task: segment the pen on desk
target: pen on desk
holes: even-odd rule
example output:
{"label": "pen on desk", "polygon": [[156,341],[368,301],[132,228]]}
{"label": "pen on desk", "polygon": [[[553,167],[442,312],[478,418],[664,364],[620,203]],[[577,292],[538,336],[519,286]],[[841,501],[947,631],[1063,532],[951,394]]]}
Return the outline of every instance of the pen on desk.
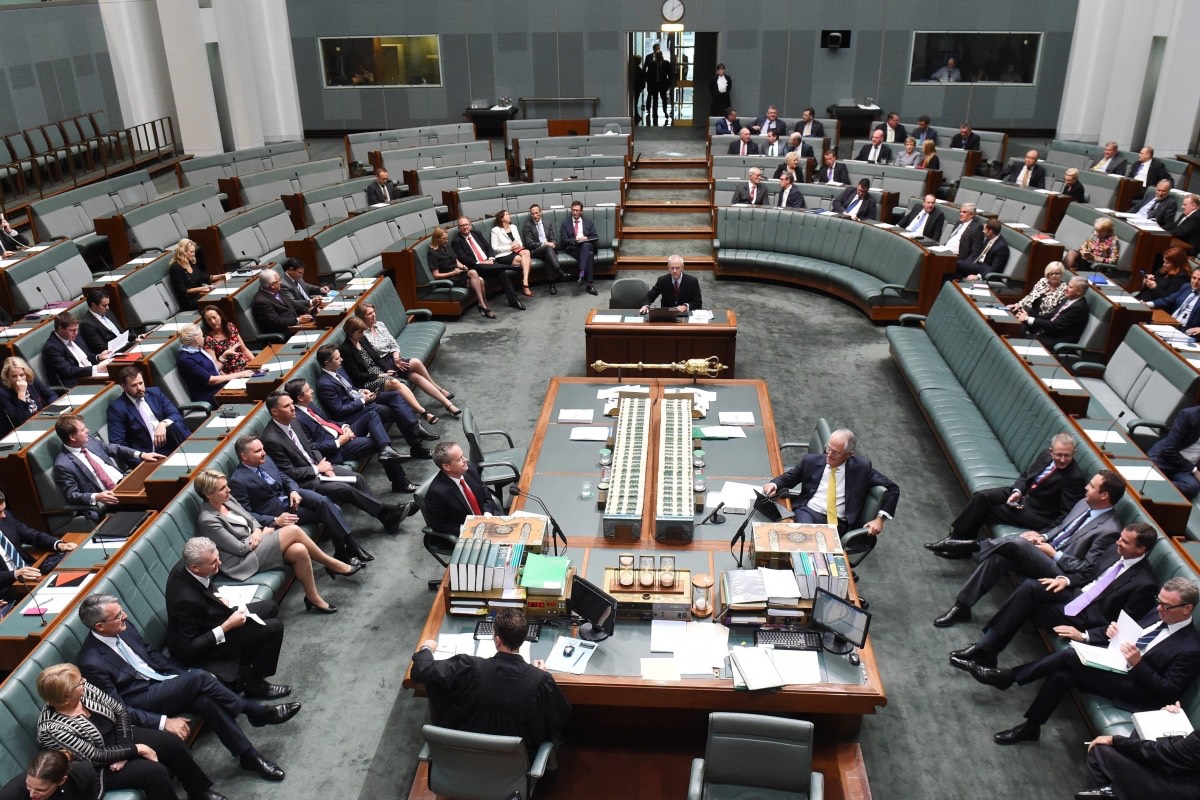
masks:
{"label": "pen on desk", "polygon": [[586,651],[580,648],[580,653],[571,664],[572,668],[579,663],[579,662],[583,657]]}

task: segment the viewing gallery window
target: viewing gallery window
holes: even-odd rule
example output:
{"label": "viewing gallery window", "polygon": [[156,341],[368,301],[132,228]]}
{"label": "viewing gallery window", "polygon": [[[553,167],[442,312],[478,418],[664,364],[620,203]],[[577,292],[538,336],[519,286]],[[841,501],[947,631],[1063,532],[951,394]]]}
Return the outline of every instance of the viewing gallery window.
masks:
{"label": "viewing gallery window", "polygon": [[394,86],[441,86],[440,41],[438,35],[414,35],[409,36],[356,37],[318,38],[325,84],[326,88],[358,88]]}
{"label": "viewing gallery window", "polygon": [[997,32],[991,33],[915,31],[913,37],[909,83],[974,83],[1036,85],[1042,34],[1034,32]]}

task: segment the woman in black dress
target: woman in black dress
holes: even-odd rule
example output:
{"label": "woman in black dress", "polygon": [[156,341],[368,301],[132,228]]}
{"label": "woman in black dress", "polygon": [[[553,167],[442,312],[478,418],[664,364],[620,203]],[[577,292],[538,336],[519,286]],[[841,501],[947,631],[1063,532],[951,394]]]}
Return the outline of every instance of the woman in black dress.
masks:
{"label": "woman in black dress", "polygon": [[181,310],[197,310],[200,297],[212,290],[215,284],[224,281],[225,275],[221,274],[209,276],[197,262],[195,241],[185,238],[180,240],[174,249],[169,270],[169,279],[174,294]]}
{"label": "woman in black dress", "polygon": [[408,385],[396,377],[395,370],[387,363],[388,357],[376,350],[365,336],[367,325],[359,316],[350,316],[343,325],[345,339],[339,347],[343,361],[343,366],[355,387],[377,393],[392,391],[397,393],[403,401],[427,422],[435,426],[440,419],[423,408]]}
{"label": "woman in black dress", "polygon": [[477,272],[458,261],[449,246],[447,232],[442,227],[435,227],[432,232],[430,245],[428,251],[428,265],[432,275],[435,279],[452,281],[458,287],[470,285],[476,296],[479,312],[489,319],[495,319],[495,315],[487,304],[483,279]]}
{"label": "woman in black dress", "polygon": [[58,399],[57,395],[37,377],[27,362],[20,357],[8,357],[4,362],[0,372],[0,420],[0,436],[6,435],[16,427],[21,425],[44,407]]}
{"label": "woman in black dress", "polygon": [[709,79],[710,100],[710,116],[717,117],[724,117],[733,104],[731,99],[732,79],[726,74],[724,63],[717,63],[716,74]]}

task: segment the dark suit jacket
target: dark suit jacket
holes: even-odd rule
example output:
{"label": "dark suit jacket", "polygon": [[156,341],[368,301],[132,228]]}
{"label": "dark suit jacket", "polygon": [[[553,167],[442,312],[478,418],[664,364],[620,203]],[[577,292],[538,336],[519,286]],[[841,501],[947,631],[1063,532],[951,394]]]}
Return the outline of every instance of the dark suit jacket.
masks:
{"label": "dark suit jacket", "polygon": [[[1162,228],[1173,222],[1178,212],[1178,204],[1174,196],[1170,195],[1159,202],[1150,215]],[[1155,186],[1150,185],[1141,199],[1135,200],[1129,209],[1129,212],[1136,212],[1145,204],[1155,199]]]}
{"label": "dark suit jacket", "polygon": [[[542,246],[539,239],[536,225],[531,218],[527,218],[522,227],[521,236],[522,242],[531,250],[535,250],[539,247]],[[552,224],[549,219],[543,216],[542,221],[544,235],[547,242],[556,242],[556,235]]]}
{"label": "dark suit jacket", "polygon": [[[362,401],[353,397],[348,390],[338,381],[322,370],[317,376],[317,395],[322,407],[330,412],[327,418],[341,423],[352,424],[363,412],[365,407]],[[346,380],[351,380],[344,370],[340,370],[339,374]]]}
{"label": "dark suit jacket", "polygon": [[[19,400],[14,392],[6,387],[0,385],[0,411],[4,416],[0,423],[0,435],[5,435],[28,420],[34,414],[26,403]],[[28,385],[27,392],[34,401],[39,410],[58,399],[58,395],[52,391],[39,379],[35,379],[33,383]]]}
{"label": "dark suit jacket", "polygon": [[[934,210],[930,212],[920,233],[925,237],[939,242],[943,231],[945,220],[945,215],[939,207],[935,206]],[[907,228],[923,210],[923,205],[917,204],[898,223],[901,228]]]}
{"label": "dark suit jacket", "polygon": [[[170,711],[139,708],[124,698],[128,694],[136,694],[157,683],[143,676],[138,672],[106,644],[102,642],[93,634],[88,634],[81,647],[76,662],[83,677],[97,688],[116,699],[128,708],[130,720],[134,725],[157,730],[162,716],[168,716],[179,711],[181,706],[172,706]],[[131,650],[142,658],[156,671],[163,674],[183,674],[187,669],[157,649],[151,649],[133,625],[128,623],[126,630],[119,637]]]}
{"label": "dark suit jacket", "polygon": [[[892,162],[892,150],[888,145],[884,144],[880,146],[879,159],[874,163]],[[857,160],[862,161],[868,161],[872,146],[870,143],[861,148],[857,155]]]}
{"label": "dark suit jacket", "polygon": [[[83,338],[88,350],[95,353],[99,353],[108,349],[108,343],[113,336],[110,330],[97,320],[90,310],[84,313],[80,321],[80,327],[79,338]],[[104,315],[120,332],[124,330],[114,313],[110,311]]]}
{"label": "dark suit jacket", "polygon": [[[801,160],[809,158],[815,158],[815,154],[811,145],[806,141],[802,141],[798,149]],[[775,178],[778,178],[784,169],[786,169],[786,164],[782,164],[776,171]],[[784,155],[791,151],[785,148]],[[798,169],[803,169],[803,165],[798,165]]]}
{"label": "dark suit jacket", "polygon": [[177,366],[190,396],[193,401],[215,403],[216,394],[221,388],[220,384],[208,384],[209,379],[220,374],[216,366],[208,356],[202,352],[194,352],[179,350],[177,357]]}
{"label": "dark suit jacket", "polygon": [[1155,464],[1169,476],[1173,473],[1189,473],[1198,466],[1184,458],[1180,451],[1196,443],[1200,438],[1200,405],[1180,410],[1168,434],[1152,446],[1148,454]]}
{"label": "dark suit jacket", "polygon": [[[432,481],[423,504],[423,513],[427,523],[433,531],[457,534],[466,518],[472,512],[465,498],[457,485],[445,472],[439,471]],[[473,463],[469,463],[464,477],[481,508],[486,513],[495,514],[500,513],[493,499],[482,482],[478,467]]]}
{"label": "dark suit jacket", "polygon": [[[308,440],[315,450],[322,456],[334,464],[342,463],[341,449],[335,436],[327,429],[315,421],[301,408],[297,407],[296,419]],[[322,417],[332,422],[336,422],[315,400],[311,405],[314,411]]]}
{"label": "dark suit jacket", "polygon": [[[578,258],[579,247],[576,243],[576,237],[574,231],[574,219],[570,215],[560,224],[559,239],[562,250]],[[597,238],[598,234],[594,224],[584,215],[581,219],[582,230],[585,237],[591,239]],[[594,242],[592,247],[598,247],[600,243]]]}
{"label": "dark suit jacket", "polygon": [[[1061,555],[1057,562],[1058,569],[1069,579],[1069,585],[1078,588],[1084,586],[1118,559],[1114,544],[1122,528],[1112,507],[1105,512],[1094,516],[1074,533],[1064,546],[1060,547]],[[1044,531],[1047,542],[1051,541],[1082,514],[1089,510],[1085,501],[1081,500],[1065,514],[1059,524]]]}
{"label": "dark suit jacket", "polygon": [[[1162,641],[1156,643],[1126,675],[1105,673],[1112,683],[1110,696],[1118,708],[1130,711],[1154,709],[1178,699],[1200,673],[1200,635],[1193,624],[1188,624]],[[1157,620],[1157,612],[1149,612],[1140,621],[1143,627]]]}
{"label": "dark suit jacket", "polygon": [[[814,137],[824,137],[824,132],[823,123],[816,119],[814,119],[811,124],[811,133],[807,135]],[[803,119],[797,121],[792,132],[798,132],[802,134],[805,126]]]}
{"label": "dark suit jacket", "polygon": [[[760,150],[759,146],[753,139],[746,143],[746,155],[760,155]],[[727,150],[727,154],[732,155],[740,155],[742,143],[739,139],[738,141],[731,142]]]}
{"label": "dark suit jacket", "polygon": [[288,335],[288,327],[298,325],[298,314],[281,290],[278,299],[275,294],[264,288],[260,288],[251,301],[251,312],[261,331],[265,333],[275,333]]}
{"label": "dark suit jacket", "polygon": [[[1109,162],[1105,170],[1106,174],[1122,174],[1126,172],[1127,166],[1127,162],[1124,157],[1117,155]],[[1093,170],[1095,166],[1103,160],[1103,155],[1088,166],[1089,171]]]}
{"label": "dark suit jacket", "polygon": [[701,291],[698,281],[695,277],[684,272],[681,276],[678,296],[676,294],[670,273],[660,276],[648,292],[643,301],[643,305],[651,306],[657,297],[662,297],[661,305],[664,309],[687,304],[690,310],[703,309]]}
{"label": "dark suit jacket", "polygon": [[952,136],[950,144],[950,149],[959,149],[980,151],[981,147],[980,139],[977,133],[971,132],[965,140],[960,133],[956,133]]}
{"label": "dark suit jacket", "polygon": [[1085,193],[1085,189],[1082,183],[1076,180],[1074,184],[1069,186],[1064,185],[1060,192],[1068,196],[1075,202],[1084,202]]}
{"label": "dark suit jacket", "polygon": [[778,207],[795,208],[800,209],[807,208],[801,191],[794,181],[787,195],[785,203],[782,188],[778,189],[775,204]]}
{"label": "dark suit jacket", "polygon": [[781,139],[776,141],[776,152],[772,155],[770,144],[764,144],[760,149],[760,155],[776,158],[783,158],[786,152],[787,142]]}
{"label": "dark suit jacket", "polygon": [[[237,679],[241,652],[229,643],[218,646],[213,631],[234,612],[187,571],[181,559],[170,570],[165,589],[165,602],[168,615],[166,637],[166,643],[171,652],[184,662],[201,666],[226,681]],[[250,610],[256,610],[253,603]]]}
{"label": "dark suit jacket", "polygon": [[[368,204],[376,204],[389,202],[377,180],[369,184],[366,189],[366,195]],[[388,190],[392,201],[401,199],[403,195],[400,185],[393,181],[387,181]]]}
{"label": "dark suit jacket", "polygon": [[[1200,772],[1200,733],[1194,731],[1186,736],[1166,736],[1158,739],[1150,740],[1119,735],[1114,736],[1112,745],[1115,750],[1135,763],[1125,767],[1131,769],[1136,768],[1145,774],[1155,776],[1160,782],[1166,780],[1178,785],[1182,790],[1178,797],[1193,798],[1195,789],[1194,773]],[[1142,781],[1137,780],[1141,775],[1130,775],[1132,785],[1141,785]],[[1193,791],[1191,795],[1182,792]]]}
{"label": "dark suit jacket", "polygon": [[[980,253],[976,253],[965,262],[960,258],[960,272],[964,269],[975,271],[984,274],[991,272],[1002,272],[1007,264],[1010,256],[1010,249],[1002,235],[998,235],[985,255],[983,262],[975,262]],[[987,247],[986,233],[982,247]]]}
{"label": "dark suit jacket", "polygon": [[749,181],[738,184],[740,185],[735,189],[731,200],[731,204],[750,204],[758,206],[766,204],[768,190],[766,185],[761,180],[755,191],[755,197],[752,203],[750,196]]}
{"label": "dark suit jacket", "polygon": [[[124,445],[139,451],[156,451],[152,438],[140,414],[128,395],[123,392],[110,405],[107,412],[108,433],[109,439],[113,444]],[[167,427],[166,440],[158,452],[170,452],[189,436],[190,430],[178,409],[162,391],[155,387],[147,387],[145,399],[154,415],[161,421],[170,420],[172,424]]]}
{"label": "dark suit jacket", "polygon": [[739,119],[735,119],[731,125],[727,119],[723,118],[716,122],[716,135],[734,135],[738,134],[743,126]]}
{"label": "dark suit jacket", "polygon": [[[74,386],[80,378],[89,376],[92,371],[91,367],[81,367],[70,353],[62,339],[53,331],[44,344],[42,352],[43,362],[48,379],[68,387]],[[97,356],[80,337],[76,337],[75,343],[84,353],[93,366],[98,362]]]}
{"label": "dark suit jacket", "polygon": [[259,525],[263,527],[274,524],[273,520],[280,514],[291,510],[287,502],[279,500],[281,495],[285,497],[300,488],[294,480],[279,469],[269,455],[261,468],[277,483],[273,487],[262,479],[254,469],[239,463],[230,476],[228,480],[234,499],[253,516]]}
{"label": "dark suit jacket", "polygon": [[[894,516],[899,497],[899,487],[884,475],[873,468],[869,459],[853,454],[845,463],[845,518],[849,529],[859,528],[868,521],[861,518],[868,491],[872,486],[883,486],[885,491],[880,510]],[[820,454],[811,454],[805,456],[799,463],[772,481],[781,490],[801,485],[800,496],[793,500],[793,508],[802,508],[811,500],[819,485],[825,465],[825,456]]]}
{"label": "dark suit jacket", "polygon": [[787,132],[787,124],[785,119],[777,116],[776,120],[772,123],[765,115],[757,118],[753,124],[758,127],[761,135],[765,136],[769,129],[773,129],[777,131],[781,138],[786,138]]}
{"label": "dark suit jacket", "polygon": [[320,287],[302,280],[298,282],[293,281],[286,273],[281,271],[281,293],[291,304],[297,315],[308,314],[311,307],[311,302],[305,301],[297,288],[297,283],[302,284],[304,291],[311,297],[320,297]]}
{"label": "dark suit jacket", "polygon": [[[1152,157],[1149,163],[1145,181],[1145,184],[1148,189],[1154,187],[1162,180],[1169,180],[1174,187],[1174,181],[1164,164],[1159,158]],[[1140,160],[1130,163],[1128,168],[1127,177],[1134,178],[1141,164]]]}
{"label": "dark suit jacket", "polygon": [[1190,244],[1192,256],[1200,250],[1200,210],[1176,222],[1172,221],[1164,228],[1174,236]]}
{"label": "dark suit jacket", "polygon": [[[265,424],[260,434],[263,443],[268,454],[280,470],[290,477],[301,487],[314,490],[319,482],[312,465],[308,462],[286,434],[272,419]],[[324,457],[313,445],[300,422],[300,416],[308,417],[299,413],[297,419],[292,422],[290,426],[300,442],[301,446],[314,463],[319,463]],[[319,429],[321,427],[309,418],[310,422]]]}
{"label": "dark suit jacket", "polygon": [[[458,260],[467,266],[473,266],[479,262],[471,248],[460,233],[451,241],[451,248]],[[494,252],[489,243],[478,230],[472,229],[470,234],[488,258],[494,258]]]}
{"label": "dark suit jacket", "polygon": [[1084,497],[1086,479],[1075,460],[1064,470],[1055,470],[1038,484],[1035,490],[1030,492],[1029,487],[1040,473],[1052,462],[1048,448],[1041,451],[1025,471],[1014,483],[1012,488],[1021,492],[1024,505],[1029,512],[1048,520],[1057,527],[1064,520],[1069,512]]}
{"label": "dark suit jacket", "polygon": [[[1023,159],[1022,161],[1010,162],[999,175],[999,179],[1012,184],[1016,184],[1022,171],[1025,166]],[[1043,167],[1039,164],[1035,164],[1032,168],[1028,188],[1045,189],[1045,172]]]}
{"label": "dark suit jacket", "polygon": [[[832,202],[832,210],[837,213],[847,213],[847,209],[854,199],[857,192],[857,186],[849,186]],[[857,218],[864,220],[873,220],[877,218],[877,201],[869,192],[861,199],[861,206],[858,210]]]}
{"label": "dark suit jacket", "polygon": [[[1193,292],[1189,282],[1180,287],[1174,294],[1154,303],[1154,307],[1163,309],[1172,314],[1179,310],[1191,299]],[[1181,327],[1185,330],[1200,326],[1200,302],[1196,302],[1185,323]]]}
{"label": "dark suit jacket", "polygon": [[911,134],[916,140],[919,148],[923,145],[924,141],[931,140],[936,144],[938,140],[938,133],[936,129],[929,127],[923,132],[918,128],[914,128]]}
{"label": "dark suit jacket", "polygon": [[[22,522],[9,510],[0,521],[0,533],[9,539],[16,547],[20,553],[23,563],[17,566],[27,566],[32,563],[32,559],[28,557],[22,548],[23,544],[39,550],[54,551],[56,545],[59,540],[49,534],[30,527]],[[0,560],[0,591],[7,590],[16,580],[15,573],[5,568]]]}
{"label": "dark suit jacket", "polygon": [[[53,477],[62,490],[66,502],[73,504],[91,505],[93,501],[91,495],[105,491],[78,457],[68,451],[64,446],[60,453],[56,456],[53,468]],[[122,460],[129,463],[139,460],[135,451],[129,447],[107,443],[94,437],[88,439],[85,446],[94,457],[123,473]]]}
{"label": "dark suit jacket", "polygon": [[[901,145],[903,145],[908,134],[903,124],[898,123],[896,127],[893,141],[890,143]],[[886,140],[888,129],[886,121],[877,124],[873,129],[883,131],[885,138],[885,144],[889,144]]]}
{"label": "dark suit jacket", "polygon": [[[1143,559],[1116,578],[1081,615],[1090,623],[1086,631],[1089,643],[1104,643],[1107,639],[1106,630],[1110,622],[1117,620],[1122,610],[1137,621],[1152,611],[1160,582],[1154,574],[1148,558]],[[1100,575],[1116,562],[1115,547],[1112,555],[1097,565],[1096,576]],[[1077,594],[1091,579],[1073,587],[1072,594]]]}
{"label": "dark suit jacket", "polygon": [[959,239],[959,252],[960,260],[965,259],[973,260],[978,257],[985,244],[985,237],[983,225],[978,217],[973,217]]}
{"label": "dark suit jacket", "polygon": [[[844,184],[850,183],[848,170],[844,163],[838,161],[833,164],[833,182]],[[830,168],[822,162],[813,170],[813,183],[830,183],[829,174]]]}
{"label": "dark suit jacket", "polygon": [[1051,350],[1055,344],[1066,342],[1077,343],[1085,330],[1089,315],[1088,304],[1085,297],[1080,297],[1064,309],[1065,300],[1053,309],[1043,314],[1032,317],[1026,322],[1027,329],[1045,346]]}

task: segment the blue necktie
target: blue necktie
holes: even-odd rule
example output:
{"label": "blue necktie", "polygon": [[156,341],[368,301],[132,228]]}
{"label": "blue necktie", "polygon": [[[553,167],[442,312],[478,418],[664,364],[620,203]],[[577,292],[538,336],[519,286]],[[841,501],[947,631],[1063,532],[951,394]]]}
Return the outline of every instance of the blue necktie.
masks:
{"label": "blue necktie", "polygon": [[1050,543],[1057,550],[1071,538],[1082,526],[1090,517],[1090,511],[1086,511],[1066,528],[1057,535]]}
{"label": "blue necktie", "polygon": [[1143,652],[1148,645],[1155,640],[1161,631],[1163,626],[1161,621],[1150,627],[1145,633],[1140,636],[1136,642],[1136,646],[1139,652]]}
{"label": "blue necktie", "polygon": [[260,467],[255,470],[260,477],[270,486],[275,486],[277,482],[263,469]]}
{"label": "blue necktie", "polygon": [[127,663],[143,676],[152,680],[159,681],[165,681],[175,677],[174,675],[168,675],[160,673],[151,668],[148,664],[144,664],[142,659],[136,658],[131,648],[118,636],[116,640],[118,650]]}
{"label": "blue necktie", "polygon": [[3,550],[6,557],[12,565],[14,570],[19,569],[25,566],[25,561],[18,547],[9,539],[7,535],[0,533],[0,542],[3,546]]}

